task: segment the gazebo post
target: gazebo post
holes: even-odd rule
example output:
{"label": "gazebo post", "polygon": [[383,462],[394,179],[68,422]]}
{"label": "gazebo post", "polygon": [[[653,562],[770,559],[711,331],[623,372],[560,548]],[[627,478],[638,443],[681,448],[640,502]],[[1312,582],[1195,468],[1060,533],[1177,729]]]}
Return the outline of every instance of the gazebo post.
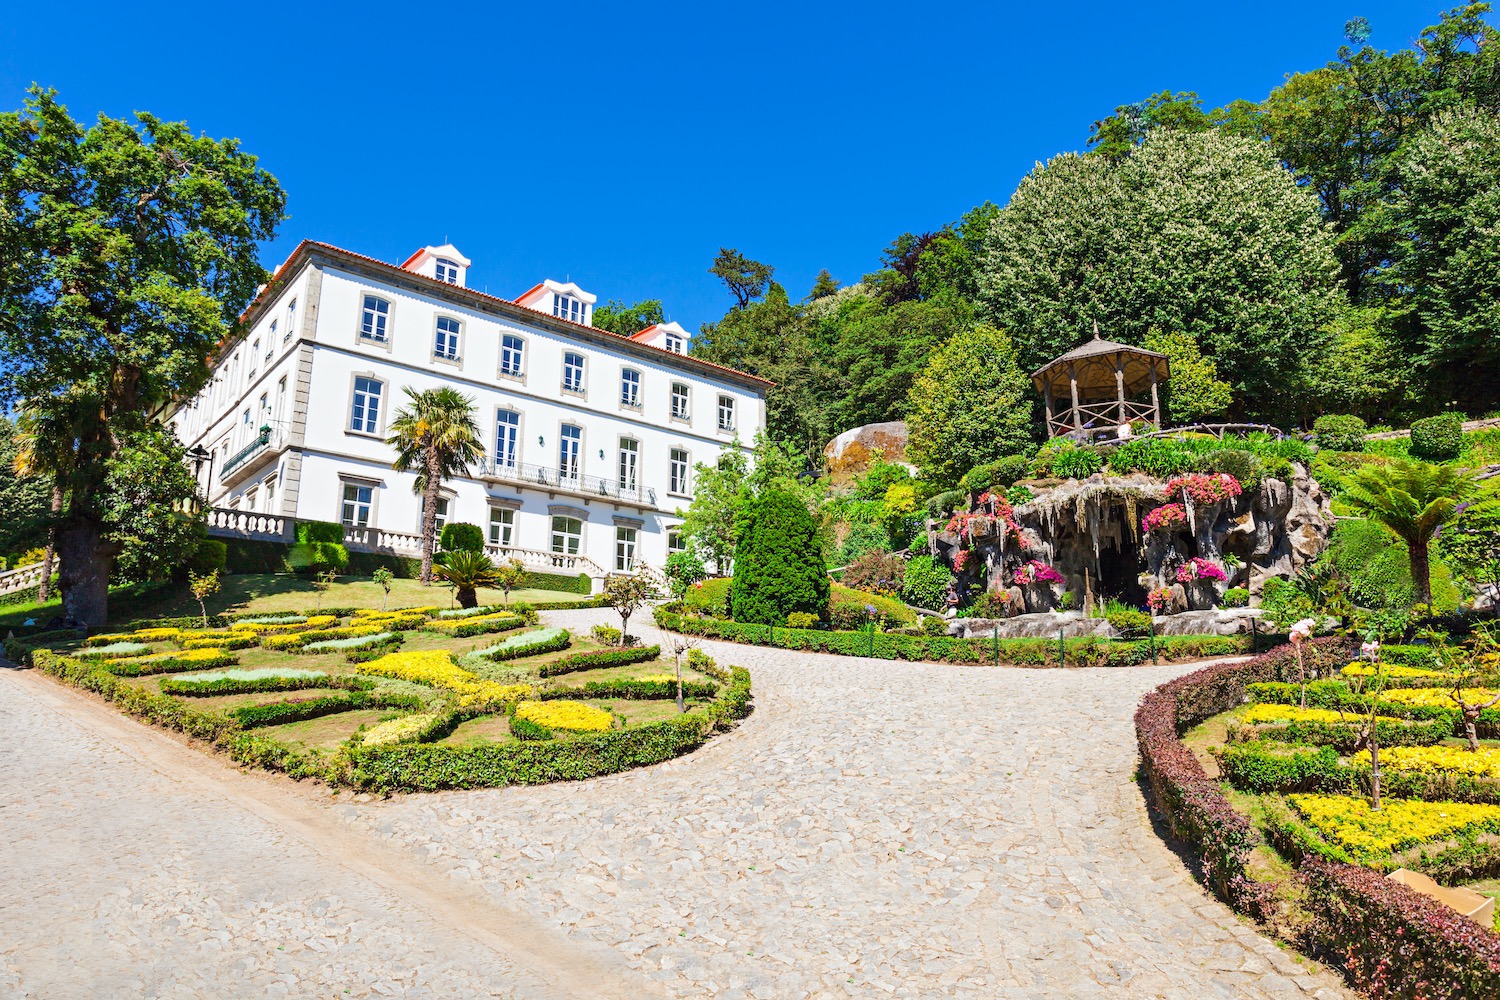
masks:
{"label": "gazebo post", "polygon": [[1152,404],[1153,425],[1158,430],[1162,429],[1158,391],[1158,375],[1156,359],[1152,358],[1149,366]]}
{"label": "gazebo post", "polygon": [[1077,373],[1076,364],[1070,363],[1068,368],[1069,374],[1072,408],[1072,426],[1075,431],[1082,431]]}
{"label": "gazebo post", "polygon": [[1123,425],[1129,423],[1126,407],[1126,402],[1123,366],[1123,354],[1117,354],[1115,360],[1115,366],[1118,412],[1118,424]]}
{"label": "gazebo post", "polygon": [[1046,417],[1046,428],[1048,437],[1052,437],[1054,419],[1053,404],[1053,395],[1051,383],[1049,382],[1045,385],[1043,393]]}

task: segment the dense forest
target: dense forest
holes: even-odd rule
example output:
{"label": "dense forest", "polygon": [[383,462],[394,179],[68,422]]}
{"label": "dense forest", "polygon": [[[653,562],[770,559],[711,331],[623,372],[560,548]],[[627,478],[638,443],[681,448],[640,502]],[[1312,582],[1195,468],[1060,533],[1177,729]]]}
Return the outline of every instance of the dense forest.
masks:
{"label": "dense forest", "polygon": [[[1347,42],[1324,67],[1292,73],[1260,103],[1242,99],[1209,111],[1192,91],[1156,93],[1093,124],[1083,153],[1063,153],[1035,166],[1001,207],[987,202],[931,232],[901,234],[883,251],[881,269],[845,285],[826,272],[800,297],[776,282],[774,267],[725,248],[712,266],[734,299],[726,314],[693,337],[692,354],[762,375],[778,383],[768,402],[768,434],[813,458],[832,435],[865,422],[904,418],[924,401],[911,390],[938,348],[969,330],[988,329],[1009,340],[1007,363],[1026,373],[1099,330],[1109,339],[1165,350],[1180,374],[1168,406],[1173,422],[1218,416],[1303,426],[1323,413],[1348,413],[1394,427],[1435,412],[1489,413],[1500,401],[1500,33],[1486,23],[1488,3],[1448,10],[1406,50],[1374,50],[1363,18],[1345,25]],[[602,325],[660,317],[659,301],[601,308]],[[1025,392],[1016,406],[1037,405]]]}

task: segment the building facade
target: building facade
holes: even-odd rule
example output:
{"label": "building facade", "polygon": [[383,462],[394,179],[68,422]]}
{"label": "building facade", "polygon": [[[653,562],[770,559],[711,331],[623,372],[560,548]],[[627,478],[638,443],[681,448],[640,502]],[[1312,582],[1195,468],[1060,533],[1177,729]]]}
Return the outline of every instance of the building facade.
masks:
{"label": "building facade", "polygon": [[406,393],[449,385],[472,399],[488,454],[469,476],[444,483],[439,522],[474,522],[484,530],[493,556],[516,556],[534,568],[573,573],[649,572],[681,545],[679,511],[691,504],[695,464],[714,463],[725,448],[746,448],[764,424],[767,381],[687,356],[688,333],[675,323],[660,324],[626,338],[591,326],[596,297],[571,283],[546,280],[511,301],[466,288],[469,261],[453,246],[423,248],[398,267],[324,244],[304,242],[288,259],[243,315],[243,333],[220,349],[211,383],[172,415],[179,438],[200,457],[197,471],[211,508],[210,529],[262,537],[289,536],[292,519],[340,522],[353,549],[408,554],[419,550],[422,508],[412,474],[392,471],[394,451],[385,441],[393,414],[408,402]]}

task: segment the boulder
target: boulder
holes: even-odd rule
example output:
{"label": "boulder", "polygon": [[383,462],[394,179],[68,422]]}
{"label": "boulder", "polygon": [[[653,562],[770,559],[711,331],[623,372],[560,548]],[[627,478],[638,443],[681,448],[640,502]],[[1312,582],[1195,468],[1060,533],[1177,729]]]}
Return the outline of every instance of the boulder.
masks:
{"label": "boulder", "polygon": [[1085,636],[1115,637],[1117,633],[1105,618],[1087,618],[1081,611],[1069,611],[1017,615],[1008,619],[968,618],[959,619],[950,624],[949,634],[965,638],[990,638],[998,628],[999,638],[1057,638],[1060,630],[1066,638]]}
{"label": "boulder", "polygon": [[845,431],[831,440],[824,448],[825,465],[834,484],[846,483],[868,469],[873,461],[873,453],[879,451],[882,459],[887,462],[906,463],[907,428],[904,421],[891,421],[864,425]]}
{"label": "boulder", "polygon": [[1259,608],[1230,608],[1185,612],[1153,617],[1153,624],[1157,635],[1215,635],[1226,636],[1249,633],[1251,627],[1250,623],[1262,614]]}

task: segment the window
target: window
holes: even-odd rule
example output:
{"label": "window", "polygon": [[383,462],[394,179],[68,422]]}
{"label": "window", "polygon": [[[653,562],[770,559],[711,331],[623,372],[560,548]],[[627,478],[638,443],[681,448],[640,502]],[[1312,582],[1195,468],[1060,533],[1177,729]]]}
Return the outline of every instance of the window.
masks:
{"label": "window", "polygon": [[287,343],[292,337],[295,327],[295,322],[297,310],[297,299],[293,298],[289,303],[287,309],[287,321],[285,329],[283,333],[283,344]]}
{"label": "window", "polygon": [[622,491],[635,491],[637,487],[637,475],[639,452],[639,444],[636,440],[622,438],[619,445],[618,484]]}
{"label": "window", "polygon": [[570,391],[579,392],[584,392],[584,359],[582,355],[574,352],[565,352],[564,357],[563,388]]}
{"label": "window", "polygon": [[252,436],[250,415],[251,411],[247,405],[242,414],[242,422],[240,434],[240,442],[242,447],[250,442]]}
{"label": "window", "polygon": [[578,555],[581,543],[582,521],[578,518],[555,514],[552,518],[551,541],[551,552],[559,554]]}
{"label": "window", "polygon": [[670,451],[669,472],[669,492],[673,494],[684,495],[688,494],[689,456],[686,450],[673,447]]}
{"label": "window", "polygon": [[640,407],[640,400],[641,375],[638,371],[631,369],[622,369],[621,378],[621,404],[630,407]]}
{"label": "window", "polygon": [[515,511],[508,508],[492,507],[490,511],[489,530],[489,544],[506,548],[512,547]]}
{"label": "window", "polygon": [[257,337],[252,343],[248,361],[248,367],[247,378],[253,378],[257,368],[257,362],[260,352],[261,340]]}
{"label": "window", "polygon": [[634,570],[637,533],[637,529],[632,527],[618,526],[616,530],[616,553],[615,562],[617,571],[629,572]]}
{"label": "window", "polygon": [[519,377],[523,370],[524,342],[519,336],[511,335],[502,336],[500,362],[500,374]]}
{"label": "window", "polygon": [[269,333],[267,339],[266,361],[269,361],[273,357],[278,327],[278,320],[272,320],[269,327]]}
{"label": "window", "polygon": [[285,415],[285,403],[287,384],[287,380],[284,375],[278,382],[274,415],[274,419],[279,426]]}
{"label": "window", "polygon": [[459,267],[456,262],[446,259],[438,258],[436,262],[436,278],[440,281],[451,284],[456,284],[458,279]]}
{"label": "window", "polygon": [[243,509],[249,512],[254,512],[258,511],[259,489],[252,486],[245,491],[243,503]]}
{"label": "window", "polygon": [[666,350],[675,354],[683,354],[683,342],[682,338],[674,334],[667,334],[665,340]]}
{"label": "window", "polygon": [[580,474],[579,460],[581,447],[581,427],[565,424],[561,428],[558,473],[560,482],[570,482],[576,484]]}
{"label": "window", "polygon": [[240,361],[240,355],[237,351],[231,361],[229,380],[230,384],[230,392],[231,396],[236,395],[239,387]]}
{"label": "window", "polygon": [[269,405],[269,397],[268,393],[262,393],[258,402],[258,409],[259,415],[257,419],[257,427],[271,424],[271,415]]}
{"label": "window", "polygon": [[345,526],[366,527],[370,524],[373,496],[373,487],[351,483],[344,483],[341,520]]}
{"label": "window", "polygon": [[498,410],[497,415],[495,462],[497,472],[503,470],[515,470],[518,464],[518,447],[520,414],[510,410]]}
{"label": "window", "polygon": [[276,501],[276,494],[278,482],[274,476],[266,480],[264,486],[264,499],[265,505],[264,509],[267,514],[277,514]]}
{"label": "window", "polygon": [[364,296],[360,337],[379,343],[387,343],[390,303],[373,295]]}
{"label": "window", "polygon": [[583,303],[577,298],[567,295],[554,295],[554,316],[576,323],[583,323]]}
{"label": "window", "polygon": [[350,429],[357,432],[372,434],[377,433],[380,399],[383,387],[381,383],[369,377],[356,377],[354,384],[354,391],[351,409]]}
{"label": "window", "polygon": [[673,383],[671,389],[671,417],[685,420],[689,418],[689,390],[687,385],[682,383]]}
{"label": "window", "polygon": [[[437,502],[435,523],[437,532],[441,531],[449,519],[450,502],[448,498],[440,497]],[[425,496],[419,504],[419,515],[418,526],[419,532],[425,519]]]}
{"label": "window", "polygon": [[459,321],[448,317],[438,317],[436,323],[434,354],[435,358],[451,361],[457,361],[459,357],[459,340],[461,325]]}
{"label": "window", "polygon": [[734,400],[730,397],[721,395],[718,399],[718,426],[720,430],[730,431],[734,429]]}
{"label": "window", "polygon": [[687,549],[686,541],[681,531],[677,529],[672,529],[667,532],[667,549],[669,554],[680,552],[685,552]]}

